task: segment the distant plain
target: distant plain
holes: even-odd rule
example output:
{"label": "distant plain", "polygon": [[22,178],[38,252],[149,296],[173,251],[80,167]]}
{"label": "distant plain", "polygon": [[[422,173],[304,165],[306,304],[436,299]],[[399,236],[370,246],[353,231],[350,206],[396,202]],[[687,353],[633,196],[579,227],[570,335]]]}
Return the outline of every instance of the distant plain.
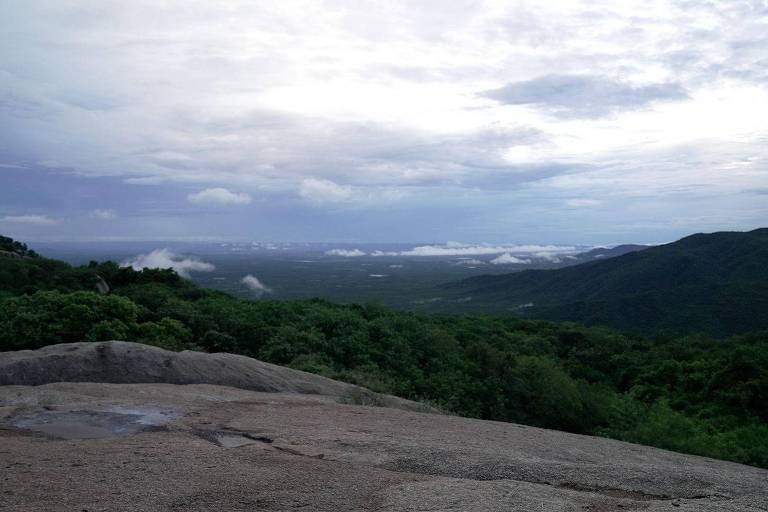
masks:
{"label": "distant plain", "polygon": [[[158,249],[167,248],[180,258],[194,258],[214,265],[215,269],[205,272],[190,272],[190,278],[201,286],[220,290],[243,298],[298,299],[319,298],[339,303],[379,302],[393,308],[421,311],[449,311],[465,309],[472,298],[449,297],[440,289],[441,285],[470,277],[489,274],[501,274],[529,269],[557,268],[584,261],[573,255],[590,250],[589,246],[561,247],[554,253],[515,253],[521,258],[525,258],[531,263],[519,264],[495,264],[489,263],[504,253],[439,256],[371,255],[376,252],[399,253],[412,251],[416,247],[446,247],[438,244],[295,244],[243,243],[239,244],[155,242],[50,243],[34,244],[37,250],[48,257],[64,260],[73,265],[87,264],[90,260],[123,262]],[[253,290],[241,281],[247,275],[255,276],[269,291]],[[362,256],[338,256],[327,252],[356,250],[366,254]]]}

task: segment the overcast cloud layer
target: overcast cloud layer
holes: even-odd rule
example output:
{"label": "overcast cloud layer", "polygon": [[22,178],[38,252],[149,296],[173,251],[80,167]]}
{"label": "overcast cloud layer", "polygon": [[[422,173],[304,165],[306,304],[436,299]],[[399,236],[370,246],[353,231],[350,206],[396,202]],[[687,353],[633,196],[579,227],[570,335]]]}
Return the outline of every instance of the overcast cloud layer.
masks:
{"label": "overcast cloud layer", "polygon": [[765,1],[635,1],[543,2],[445,1],[335,2],[81,1],[9,0],[0,17],[0,232],[24,239],[188,239],[305,241],[435,241],[457,239],[469,242],[562,243],[661,242],[695,231],[752,228],[768,224],[768,10]]}

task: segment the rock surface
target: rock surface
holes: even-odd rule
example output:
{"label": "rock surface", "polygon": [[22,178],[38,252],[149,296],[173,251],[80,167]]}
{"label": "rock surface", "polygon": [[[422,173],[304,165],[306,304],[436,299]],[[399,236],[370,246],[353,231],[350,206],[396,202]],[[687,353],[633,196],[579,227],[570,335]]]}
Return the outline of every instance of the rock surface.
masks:
{"label": "rock surface", "polygon": [[[0,510],[19,511],[334,511],[615,511],[768,511],[768,471],[750,467],[599,438],[508,424],[387,408],[339,404],[336,396],[277,392],[269,393],[205,384],[112,384],[63,382],[33,386],[0,386]],[[29,354],[13,360],[30,360]]]}

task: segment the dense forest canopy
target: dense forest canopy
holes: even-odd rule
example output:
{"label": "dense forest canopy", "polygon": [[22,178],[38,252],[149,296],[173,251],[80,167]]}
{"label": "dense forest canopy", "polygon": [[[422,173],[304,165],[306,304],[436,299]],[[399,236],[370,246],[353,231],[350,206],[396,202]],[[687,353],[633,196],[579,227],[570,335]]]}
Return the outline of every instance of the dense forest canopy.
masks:
{"label": "dense forest canopy", "polygon": [[[175,350],[229,351],[367,386],[377,391],[428,402],[457,414],[616,438],[686,452],[768,467],[768,332],[755,332],[721,340],[701,335],[644,337],[623,334],[609,329],[478,314],[430,315],[394,311],[376,304],[338,305],[319,300],[298,301],[244,300],[197,286],[169,270],[122,268],[110,261],[78,267],[40,257],[14,241],[3,237],[1,250],[19,255],[0,255],[0,351],[32,349],[55,343],[119,339],[137,341]],[[109,285],[110,293],[98,293],[96,284],[103,280]]]}

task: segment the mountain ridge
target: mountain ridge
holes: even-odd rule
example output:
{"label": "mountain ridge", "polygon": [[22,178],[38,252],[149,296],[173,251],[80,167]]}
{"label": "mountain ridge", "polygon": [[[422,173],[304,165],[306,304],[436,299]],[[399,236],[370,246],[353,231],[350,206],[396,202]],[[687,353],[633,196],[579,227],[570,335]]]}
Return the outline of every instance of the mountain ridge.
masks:
{"label": "mountain ridge", "polygon": [[768,327],[768,298],[768,227],[746,232],[725,232],[693,234],[671,243],[652,247],[607,259],[551,270],[527,270],[511,274],[480,276],[444,285],[444,289],[458,295],[471,296],[472,307],[498,311],[518,308],[526,317],[576,321],[591,325],[603,325],[645,333],[667,330],[675,332],[698,331],[719,335],[733,334]]}

